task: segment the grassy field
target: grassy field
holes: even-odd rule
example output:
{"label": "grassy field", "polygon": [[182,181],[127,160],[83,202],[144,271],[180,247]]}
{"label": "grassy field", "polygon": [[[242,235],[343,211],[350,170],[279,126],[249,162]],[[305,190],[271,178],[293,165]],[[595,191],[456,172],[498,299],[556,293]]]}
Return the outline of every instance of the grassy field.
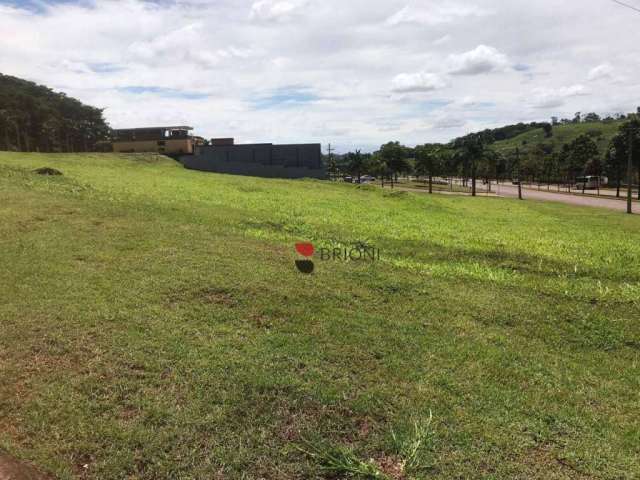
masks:
{"label": "grassy field", "polygon": [[554,151],[560,152],[564,143],[569,143],[579,136],[585,134],[589,135],[596,144],[603,155],[608,147],[611,140],[618,132],[618,130],[625,121],[614,121],[610,123],[598,122],[561,125],[553,126],[553,136],[547,139],[542,128],[532,130],[507,140],[496,142],[493,147],[498,151],[507,153],[515,151],[516,147],[520,148],[521,152],[525,152],[539,144],[544,144],[553,146]]}
{"label": "grassy field", "polygon": [[[0,447],[64,479],[198,479],[449,478],[628,479],[640,477],[640,218],[603,210],[502,199],[384,192],[377,188],[313,181],[264,180],[187,171],[169,159],[111,155],[0,154]],[[318,247],[369,245],[381,249],[379,263],[317,261],[314,275],[303,275],[294,268],[296,241],[312,241]],[[32,170],[46,165],[64,172],[63,176],[37,176]]]}

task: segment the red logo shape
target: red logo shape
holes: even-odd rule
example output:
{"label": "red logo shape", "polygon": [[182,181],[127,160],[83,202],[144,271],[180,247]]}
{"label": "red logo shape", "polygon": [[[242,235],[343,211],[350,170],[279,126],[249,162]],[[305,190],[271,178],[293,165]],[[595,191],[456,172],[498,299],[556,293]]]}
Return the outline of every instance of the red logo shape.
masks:
{"label": "red logo shape", "polygon": [[295,247],[297,252],[302,255],[306,257],[312,257],[315,251],[314,247],[311,243],[305,242],[307,243],[296,243]]}

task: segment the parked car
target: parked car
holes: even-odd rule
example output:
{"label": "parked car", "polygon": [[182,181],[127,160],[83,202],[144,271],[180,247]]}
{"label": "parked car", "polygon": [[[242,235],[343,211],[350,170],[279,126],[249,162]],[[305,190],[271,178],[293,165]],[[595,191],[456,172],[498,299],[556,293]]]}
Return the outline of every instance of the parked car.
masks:
{"label": "parked car", "polygon": [[352,177],[352,178],[351,182],[354,183],[367,184],[375,181],[375,177],[373,177],[369,175],[362,175],[359,180],[357,177]]}
{"label": "parked car", "polygon": [[583,177],[577,177],[576,179],[575,188],[584,190],[589,189],[595,189],[599,188],[608,183],[608,178],[601,176],[585,176]]}

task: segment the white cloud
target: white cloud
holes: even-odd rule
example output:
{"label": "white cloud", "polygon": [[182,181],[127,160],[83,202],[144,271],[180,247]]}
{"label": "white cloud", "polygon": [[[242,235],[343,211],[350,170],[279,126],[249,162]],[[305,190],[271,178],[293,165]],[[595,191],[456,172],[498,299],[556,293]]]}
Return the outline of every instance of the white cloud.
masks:
{"label": "white cloud", "polygon": [[449,35],[447,34],[433,41],[433,45],[436,46],[445,44],[451,41],[451,35]]}
{"label": "white cloud", "polygon": [[447,83],[441,76],[431,73],[420,72],[418,73],[402,73],[393,78],[392,83],[392,90],[399,93],[420,92],[428,92],[446,87]]}
{"label": "white cloud", "polygon": [[475,75],[505,70],[509,63],[507,56],[500,52],[494,47],[484,45],[480,45],[472,50],[461,54],[457,54],[449,56],[449,61],[451,66],[450,73],[458,75]]}
{"label": "white cloud", "polygon": [[583,85],[578,84],[570,86],[555,89],[545,88],[538,88],[534,90],[531,105],[535,108],[556,108],[564,105],[569,98],[578,96],[589,95],[589,90]]}
{"label": "white cloud", "polygon": [[588,80],[591,81],[608,78],[612,78],[612,76],[614,69],[611,64],[605,63],[597,66],[591,69],[588,74]]}
{"label": "white cloud", "polygon": [[486,15],[488,12],[476,6],[470,5],[434,3],[432,2],[428,5],[423,5],[418,7],[407,5],[386,19],[386,24],[393,26],[403,24],[414,24],[431,26],[449,23],[469,17]]}
{"label": "white cloud", "polygon": [[433,125],[433,128],[447,130],[460,128],[465,126],[466,122],[464,118],[448,116],[449,117],[443,117],[436,120]]}
{"label": "white cloud", "polygon": [[253,20],[270,21],[284,21],[288,20],[302,8],[306,2],[303,0],[258,0],[251,5],[249,18]]}
{"label": "white cloud", "polygon": [[465,96],[459,100],[459,104],[465,107],[478,105],[478,101],[475,97],[471,96]]}

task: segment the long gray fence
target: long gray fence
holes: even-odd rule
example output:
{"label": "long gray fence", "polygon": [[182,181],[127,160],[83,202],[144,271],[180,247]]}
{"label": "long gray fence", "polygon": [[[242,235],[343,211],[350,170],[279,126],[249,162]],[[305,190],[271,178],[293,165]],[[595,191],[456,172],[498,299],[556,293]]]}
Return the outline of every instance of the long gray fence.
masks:
{"label": "long gray fence", "polygon": [[198,146],[194,154],[180,157],[180,161],[186,168],[204,171],[271,178],[308,178],[327,179],[327,173],[322,161],[320,144],[277,145],[269,144],[247,144],[243,145],[213,146]]}

